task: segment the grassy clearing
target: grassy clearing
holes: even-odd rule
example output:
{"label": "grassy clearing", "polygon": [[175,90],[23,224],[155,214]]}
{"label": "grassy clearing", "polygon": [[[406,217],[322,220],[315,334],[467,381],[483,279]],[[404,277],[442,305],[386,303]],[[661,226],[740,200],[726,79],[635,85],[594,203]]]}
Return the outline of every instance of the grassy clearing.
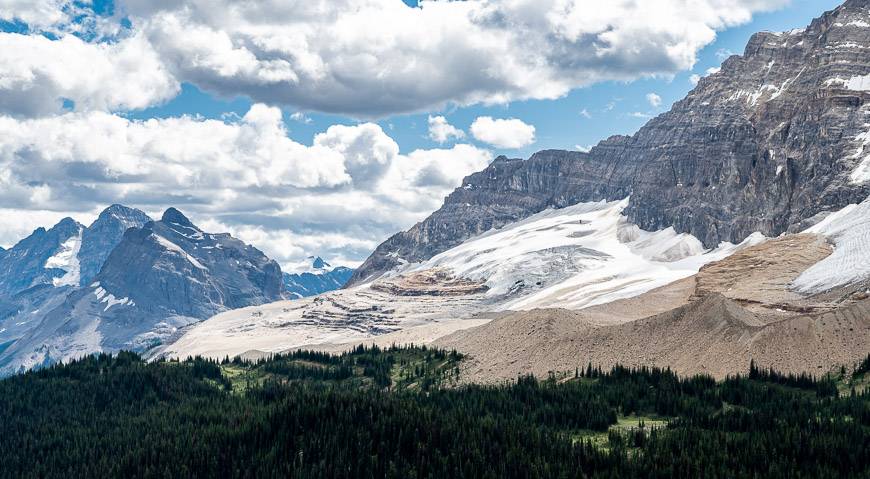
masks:
{"label": "grassy clearing", "polygon": [[605,451],[609,451],[611,446],[610,441],[610,433],[616,433],[625,434],[643,430],[648,434],[652,429],[662,430],[668,426],[670,418],[643,415],[639,416],[632,415],[630,416],[619,416],[616,424],[611,425],[607,431],[601,431],[581,430],[571,435],[574,444],[584,441],[587,441],[600,450]]}
{"label": "grassy clearing", "polygon": [[[302,351],[276,356],[266,361],[250,362],[238,361],[226,362],[220,365],[222,375],[230,383],[233,393],[243,394],[251,388],[260,387],[268,381],[287,383],[301,381],[316,381],[322,383],[339,383],[361,387],[375,385],[386,389],[418,391],[436,387],[455,385],[459,376],[458,364],[462,359],[461,355],[422,348],[411,348],[376,350],[359,348],[338,357]],[[223,386],[215,381],[217,387]]]}

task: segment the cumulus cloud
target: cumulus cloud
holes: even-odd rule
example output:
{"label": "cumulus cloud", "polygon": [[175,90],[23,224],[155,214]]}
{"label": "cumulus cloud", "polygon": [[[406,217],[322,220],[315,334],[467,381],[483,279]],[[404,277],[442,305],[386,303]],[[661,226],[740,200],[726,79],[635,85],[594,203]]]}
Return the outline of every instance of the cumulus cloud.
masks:
{"label": "cumulus cloud", "polygon": [[[212,231],[229,231],[259,247],[278,260],[289,264],[314,253],[340,260],[362,259],[384,238],[419,221],[439,206],[444,196],[461,184],[462,177],[486,167],[492,156],[490,152],[468,145],[457,145],[450,149],[418,150],[402,155],[396,142],[376,124],[334,125],[316,135],[309,146],[288,138],[279,109],[255,103],[240,119],[219,121],[192,117],[134,120],[103,112],[72,112],[47,118],[23,119],[0,115],[0,202],[4,207],[0,244],[8,246],[38,225],[49,226],[62,216],[70,215],[84,222],[110,203],[121,202],[157,215],[167,206],[176,206]],[[40,222],[16,220],[23,217],[38,218]]]}
{"label": "cumulus cloud", "polygon": [[[135,121],[104,112],[71,113],[59,116],[21,121],[8,117],[0,117],[0,163],[24,184],[34,184],[49,180],[60,180],[66,177],[113,185],[157,183],[174,191],[190,186],[212,188],[240,188],[274,186],[312,187],[341,185],[352,181],[351,172],[365,176],[356,159],[346,157],[340,147],[317,141],[310,147],[299,144],[288,138],[278,109],[255,103],[239,122],[235,123],[186,117]],[[355,139],[348,135],[351,145]]]}
{"label": "cumulus cloud", "polygon": [[662,99],[658,94],[654,93],[649,93],[645,96],[648,102],[653,108],[657,108],[661,106],[662,102]]}
{"label": "cumulus cloud", "polygon": [[498,148],[509,149],[521,148],[535,142],[535,127],[525,123],[518,119],[494,119],[488,116],[483,116],[476,119],[472,124],[470,129],[473,136],[478,140],[489,144]]}
{"label": "cumulus cloud", "polygon": [[452,139],[461,139],[465,137],[465,132],[448,123],[448,122],[444,116],[436,116],[434,117],[430,115],[428,118],[428,137],[432,140],[442,144]]}
{"label": "cumulus cloud", "polygon": [[69,23],[71,10],[76,7],[72,0],[1,0],[0,5],[0,19],[24,23],[34,30],[45,30],[54,26]]}
{"label": "cumulus cloud", "polygon": [[65,35],[55,41],[40,35],[26,35],[0,32],[0,111],[19,116],[38,116],[62,112],[65,100],[72,101],[78,110],[131,110],[143,108],[170,99],[176,95],[180,87],[150,44],[141,34],[113,43],[89,43],[74,35]]}
{"label": "cumulus cloud", "polygon": [[[457,105],[506,103],[513,100],[559,98],[575,88],[606,80],[626,81],[649,76],[667,76],[692,68],[699,50],[714,40],[716,31],[749,21],[754,13],[782,6],[788,0],[613,0],[606,7],[584,0],[472,0],[460,2],[422,1],[419,8],[410,8],[400,0],[317,0],[276,2],[116,0],[116,19],[127,18],[133,23],[127,36],[87,52],[72,40],[17,42],[18,60],[24,62],[25,75],[16,75],[17,81],[0,80],[9,92],[34,91],[25,81],[28,70],[54,101],[67,94],[81,106],[127,109],[164,100],[179,82],[190,82],[206,90],[229,97],[244,95],[258,102],[365,118]],[[119,81],[134,80],[126,90],[136,98],[105,98],[112,88],[94,89],[81,85],[93,76],[89,68],[55,71],[41,67],[39,56],[54,58],[86,58],[101,68],[113,68]],[[39,8],[60,11],[54,14],[17,14],[14,7],[0,11],[0,18],[23,17],[22,21],[64,22],[63,1],[38,0]],[[128,47],[141,49],[145,60],[157,59],[156,65],[114,60]],[[7,42],[0,51],[7,52],[0,71],[15,65]],[[22,112],[43,113],[47,106],[17,107]],[[135,72],[156,75],[140,82]],[[77,87],[67,88],[64,78]],[[112,80],[111,74],[97,77]]]}

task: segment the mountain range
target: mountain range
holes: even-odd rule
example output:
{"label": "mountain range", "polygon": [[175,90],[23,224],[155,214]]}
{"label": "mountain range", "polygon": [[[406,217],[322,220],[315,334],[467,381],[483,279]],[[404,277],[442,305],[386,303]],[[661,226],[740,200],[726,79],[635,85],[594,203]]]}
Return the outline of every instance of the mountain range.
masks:
{"label": "mountain range", "polygon": [[743,371],[752,359],[781,371],[815,374],[838,365],[850,365],[870,353],[870,324],[866,316],[870,295],[869,238],[870,126],[866,119],[870,111],[870,0],[850,0],[799,30],[753,34],[743,54],[730,57],[667,112],[651,120],[634,135],[611,137],[587,151],[545,150],[525,159],[498,157],[488,167],[465,178],[439,209],[416,225],[385,240],[355,272],[343,289],[310,298],[224,312],[191,328],[164,351],[171,357],[242,355],[254,357],[301,347],[341,352],[360,344],[431,343],[470,354],[466,377],[472,381],[500,381],[528,373],[543,375],[591,363],[672,366],[682,373],[706,373],[721,377]]}
{"label": "mountain range", "polygon": [[[143,351],[153,348],[170,339],[185,327],[226,310],[271,302],[284,298],[284,280],[279,265],[255,248],[225,234],[205,233],[175,208],[168,209],[159,221],[154,221],[141,211],[119,205],[107,207],[88,228],[67,217],[50,229],[41,228],[0,255],[0,371],[8,373],[45,365],[94,352],[127,349]],[[320,291],[340,286],[337,279],[321,280],[321,274],[337,277],[350,275],[346,268],[326,269],[326,263],[319,260],[321,272],[305,276],[312,289],[318,280]]]}

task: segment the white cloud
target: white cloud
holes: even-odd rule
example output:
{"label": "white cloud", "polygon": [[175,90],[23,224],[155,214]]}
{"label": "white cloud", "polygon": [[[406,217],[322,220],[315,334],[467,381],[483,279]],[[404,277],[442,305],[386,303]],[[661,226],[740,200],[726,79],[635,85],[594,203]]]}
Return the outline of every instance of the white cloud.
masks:
{"label": "white cloud", "polygon": [[[335,186],[353,181],[349,172],[354,160],[345,157],[340,150],[319,144],[307,147],[288,139],[278,109],[255,103],[238,124],[187,117],[134,121],[103,112],[70,113],[53,117],[22,121],[0,116],[0,165],[19,169],[16,174],[30,183],[53,179],[68,173],[63,169],[73,167],[86,170],[92,181],[116,184],[154,182],[175,189],[188,187],[241,188],[272,185],[301,187]],[[26,157],[33,168],[32,173],[22,168],[21,159]]]}
{"label": "white cloud", "polygon": [[628,114],[628,116],[634,118],[647,119],[652,117],[652,115],[648,113],[640,112],[632,112]]}
{"label": "white cloud", "polygon": [[579,115],[587,119],[591,119],[592,116],[588,110],[584,108],[579,113]]}
{"label": "white cloud", "polygon": [[494,119],[488,116],[483,116],[476,119],[472,124],[470,129],[473,136],[478,140],[489,144],[498,148],[509,149],[515,149],[530,145],[535,142],[535,127],[525,123],[518,119]]}
{"label": "white cloud", "polygon": [[[472,0],[460,2],[423,1],[420,8],[409,8],[400,0],[322,0],[275,2],[117,0],[115,18],[129,17],[133,26],[129,35],[116,42],[75,49],[75,41],[62,34],[60,41],[20,41],[0,46],[5,55],[0,71],[13,67],[16,59],[24,64],[18,70],[32,71],[43,92],[27,85],[23,76],[4,88],[42,103],[37,107],[17,106],[17,113],[45,114],[47,103],[67,94],[81,106],[122,110],[160,102],[184,80],[226,97],[245,95],[260,103],[292,105],[296,108],[368,118],[441,107],[450,104],[499,103],[527,99],[553,99],[564,95],[572,89],[607,80],[627,81],[648,76],[668,76],[693,67],[698,50],[714,40],[716,31],[749,21],[754,13],[781,6],[788,0],[614,0],[605,7],[585,0]],[[45,19],[42,24],[68,21],[59,6],[69,2],[40,0],[39,5],[57,12],[37,14],[28,8],[24,17]],[[91,88],[105,79],[128,85],[122,92],[134,98],[112,98],[115,88]],[[138,64],[126,47],[141,50],[145,65]],[[15,7],[0,11],[2,18],[16,16]],[[44,68],[43,56],[62,71]],[[99,66],[95,78],[89,64]],[[109,67],[115,75],[102,72]]]}
{"label": "white cloud", "polygon": [[[256,104],[239,119],[220,121],[189,117],[143,120],[133,120],[103,112],[72,112],[47,118],[27,119],[0,116],[0,202],[4,207],[0,224],[0,244],[11,245],[37,226],[48,226],[67,214],[85,222],[106,205],[117,202],[141,208],[155,216],[168,206],[178,207],[207,229],[235,233],[287,265],[316,253],[336,260],[362,259],[382,240],[397,231],[409,227],[436,209],[447,194],[460,185],[463,177],[487,166],[492,153],[469,145],[456,145],[450,149],[419,150],[403,155],[395,141],[376,124],[335,125],[316,135],[309,146],[288,138],[279,109]],[[39,222],[20,219],[37,217]]]}
{"label": "white cloud", "polygon": [[695,86],[700,82],[701,76],[697,74],[691,74],[689,78],[689,82],[694,86]]}
{"label": "white cloud", "polygon": [[73,1],[69,0],[1,0],[0,5],[0,19],[21,22],[28,25],[35,30],[43,30],[69,21],[68,11],[74,7]]}
{"label": "white cloud", "polygon": [[595,145],[589,145],[585,146],[581,145],[575,145],[575,149],[581,152],[586,153],[590,152],[591,150]]}
{"label": "white cloud", "polygon": [[370,186],[380,180],[383,175],[399,154],[399,146],[395,141],[384,133],[380,126],[370,123],[366,123],[355,126],[333,125],[324,133],[317,134],[314,139],[314,147],[323,147],[341,154],[344,159],[344,166],[351,177],[353,182],[357,186]]}
{"label": "white cloud", "polygon": [[654,93],[649,93],[645,96],[648,102],[653,108],[657,108],[661,106],[662,102],[662,99],[658,94]]}
{"label": "white cloud", "polygon": [[290,115],[290,119],[297,122],[305,124],[311,124],[313,120],[302,112],[295,112]]}
{"label": "white cloud", "polygon": [[444,116],[436,116],[434,117],[430,115],[428,118],[428,137],[432,140],[442,144],[452,139],[463,139],[465,135],[464,131],[455,127],[449,123]]}
{"label": "white cloud", "polygon": [[73,101],[77,110],[132,110],[142,108],[173,98],[179,90],[178,82],[171,75],[148,41],[140,34],[114,43],[88,43],[73,35],[65,35],[55,41],[40,35],[23,35],[11,33],[0,33],[0,111],[20,116],[36,116],[61,112],[64,98]]}

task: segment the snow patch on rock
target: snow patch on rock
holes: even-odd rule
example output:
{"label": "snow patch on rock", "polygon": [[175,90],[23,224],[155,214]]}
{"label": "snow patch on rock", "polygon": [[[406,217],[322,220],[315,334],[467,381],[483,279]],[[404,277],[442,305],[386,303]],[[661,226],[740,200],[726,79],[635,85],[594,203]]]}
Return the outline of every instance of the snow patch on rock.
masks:
{"label": "snow patch on rock", "polygon": [[850,90],[859,91],[870,91],[870,75],[863,76],[853,76],[845,83],[845,87]]}
{"label": "snow patch on rock", "polygon": [[113,294],[109,293],[96,282],[96,287],[94,294],[100,302],[106,304],[104,311],[107,311],[114,306],[118,305],[123,306],[135,306],[135,302],[126,297],[118,299]]}
{"label": "snow patch on rock", "polygon": [[71,286],[78,286],[80,279],[80,264],[78,256],[82,243],[82,236],[84,230],[80,228],[78,234],[71,237],[62,244],[56,254],[48,259],[45,264],[45,269],[59,269],[65,271],[64,275],[58,278],[54,278],[52,281],[54,287]]}

